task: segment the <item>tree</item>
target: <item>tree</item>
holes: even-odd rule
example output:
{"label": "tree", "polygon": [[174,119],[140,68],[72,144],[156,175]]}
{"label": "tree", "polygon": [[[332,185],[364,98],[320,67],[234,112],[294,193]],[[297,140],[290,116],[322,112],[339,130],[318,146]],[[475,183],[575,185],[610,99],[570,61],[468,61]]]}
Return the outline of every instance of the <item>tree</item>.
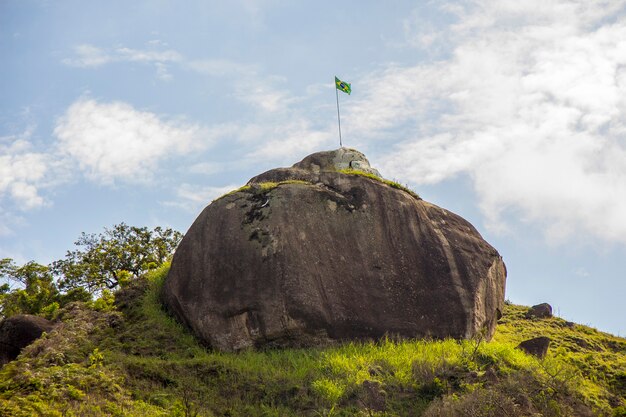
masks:
{"label": "tree", "polygon": [[10,292],[11,288],[10,282],[11,278],[10,272],[14,269],[15,266],[13,260],[9,258],[0,259],[0,276],[4,282],[0,286],[0,297]]}
{"label": "tree", "polygon": [[[9,316],[20,313],[29,314],[39,314],[44,308],[57,300],[59,293],[48,267],[32,261],[20,267],[15,264],[13,260],[9,258],[5,258],[0,261],[0,271],[6,284],[2,286],[3,292],[0,304],[0,313],[4,316]],[[14,290],[11,284],[16,287]]]}
{"label": "tree", "polygon": [[84,291],[71,291],[63,295],[59,290],[49,267],[32,261],[18,267],[11,258],[0,259],[0,275],[5,283],[0,286],[0,317],[7,317],[17,314],[30,314],[51,317],[56,309],[72,301],[87,301],[91,299],[90,295]]}
{"label": "tree", "polygon": [[132,278],[136,278],[151,269],[158,267],[169,259],[182,237],[181,233],[169,228],[164,229],[160,227],[150,230],[145,227],[134,227],[121,223],[110,229],[105,228],[105,232],[101,234],[87,234],[83,233],[75,243],[79,249],[67,252],[64,259],[53,262],[52,271],[59,279],[59,285],[62,290],[70,290],[78,288],[82,288],[95,295],[106,289],[113,290]]}

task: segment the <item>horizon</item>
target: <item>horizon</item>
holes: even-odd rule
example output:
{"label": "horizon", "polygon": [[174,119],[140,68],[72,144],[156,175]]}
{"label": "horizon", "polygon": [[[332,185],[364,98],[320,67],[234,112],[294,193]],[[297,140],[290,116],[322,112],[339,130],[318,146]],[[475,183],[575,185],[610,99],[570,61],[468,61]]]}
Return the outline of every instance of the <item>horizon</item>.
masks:
{"label": "horizon", "polygon": [[408,0],[385,5],[374,2],[295,4],[274,0],[242,0],[223,5],[217,1],[106,3],[0,1],[0,91],[0,258],[47,263],[63,257],[81,233],[100,233],[116,224],[171,227],[184,233],[211,200],[246,183],[249,178],[276,167],[293,165],[310,153],[339,148],[334,76],[351,85],[351,94],[339,97],[343,146],[361,151],[384,177],[407,186],[426,200],[462,216],[502,255],[508,271],[506,299],[527,306],[548,302],[557,316],[620,336],[626,336],[626,279],[626,42],[626,0],[589,3],[581,0],[514,1],[434,1],[416,6]]}

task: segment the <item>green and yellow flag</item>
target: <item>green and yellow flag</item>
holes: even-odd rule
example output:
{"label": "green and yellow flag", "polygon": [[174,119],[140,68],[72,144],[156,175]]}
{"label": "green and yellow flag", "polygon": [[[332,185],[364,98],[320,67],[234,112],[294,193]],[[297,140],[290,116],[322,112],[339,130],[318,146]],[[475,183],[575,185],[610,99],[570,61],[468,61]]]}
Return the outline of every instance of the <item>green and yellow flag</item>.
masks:
{"label": "green and yellow flag", "polygon": [[340,80],[340,79],[335,76],[335,80],[336,88],[337,89],[349,95],[351,94],[351,84],[345,82]]}

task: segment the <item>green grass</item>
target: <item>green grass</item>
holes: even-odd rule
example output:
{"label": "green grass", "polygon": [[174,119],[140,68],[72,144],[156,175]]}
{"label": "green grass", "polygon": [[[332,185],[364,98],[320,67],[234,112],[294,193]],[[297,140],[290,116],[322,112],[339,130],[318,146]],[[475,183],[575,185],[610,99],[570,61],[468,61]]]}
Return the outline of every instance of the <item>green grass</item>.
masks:
{"label": "green grass", "polygon": [[[213,200],[216,201],[238,192],[243,192],[257,194],[264,194],[281,185],[288,184],[303,184],[310,185],[310,182],[299,180],[284,180],[286,181],[274,182],[264,182],[250,185],[248,184],[231,191]],[[370,173],[359,170],[351,169],[343,169],[336,172],[338,172],[346,175],[361,176],[376,181],[407,193],[420,201],[421,197],[417,193],[405,186],[404,186],[397,182],[385,179]]]}
{"label": "green grass", "polygon": [[[584,415],[583,410],[593,410],[594,415],[621,415],[619,401],[626,393],[626,341],[584,326],[570,326],[562,319],[528,320],[523,318],[526,307],[507,305],[493,341],[418,340],[406,341],[353,342],[322,349],[294,349],[221,353],[204,349],[189,332],[161,308],[160,291],[168,270],[166,265],[116,294],[116,310],[96,311],[81,304],[60,312],[65,328],[62,332],[53,332],[31,345],[20,358],[0,370],[0,415],[87,416],[91,415],[138,416],[378,416],[492,415],[488,410],[509,407],[512,415]],[[520,340],[546,334],[555,342],[546,359],[540,360],[515,349]],[[373,382],[380,390],[384,411],[376,403],[365,385]],[[470,415],[473,406],[483,411]]]}
{"label": "green grass", "polygon": [[234,194],[238,192],[242,192],[256,194],[264,194],[281,185],[290,184],[303,184],[310,185],[310,183],[306,181],[300,180],[284,180],[286,181],[274,182],[266,182],[251,184],[253,185],[248,184],[231,191],[221,196],[214,200],[215,201],[219,200],[227,196]]}
{"label": "green grass", "polygon": [[371,173],[368,173],[360,170],[352,169],[343,169],[338,171],[339,172],[348,175],[353,175],[360,176],[374,180],[387,185],[391,187],[405,192],[419,200],[422,198],[416,193],[407,187],[400,184],[394,181],[388,180]]}
{"label": "green grass", "polygon": [[[590,327],[568,322],[561,318],[538,319],[530,320],[523,318],[528,308],[521,306],[507,305],[507,313],[500,321],[497,332],[494,338],[494,342],[507,342],[516,344],[524,340],[541,335],[551,338],[551,357],[556,359],[569,371],[586,376],[578,379],[578,389],[591,403],[605,409],[610,396],[626,398],[626,340],[606,333],[600,332]],[[610,390],[601,389],[610,386]]]}

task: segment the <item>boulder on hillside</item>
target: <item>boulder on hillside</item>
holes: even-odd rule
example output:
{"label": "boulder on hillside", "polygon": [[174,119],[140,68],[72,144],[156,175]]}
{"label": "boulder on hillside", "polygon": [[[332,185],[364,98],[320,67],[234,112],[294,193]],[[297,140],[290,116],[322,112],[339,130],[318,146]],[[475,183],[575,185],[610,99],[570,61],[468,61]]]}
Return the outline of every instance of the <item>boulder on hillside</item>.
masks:
{"label": "boulder on hillside", "polygon": [[528,354],[535,356],[539,358],[544,358],[547,353],[551,340],[549,337],[541,336],[521,342],[517,347],[517,348],[522,350]]}
{"label": "boulder on hillside", "polygon": [[[336,340],[380,338],[386,335],[410,338],[435,337],[469,338],[483,330],[490,339],[503,306],[506,271],[501,256],[480,235],[472,225],[454,213],[424,201],[396,184],[382,181],[361,152],[342,148],[337,151],[314,153],[292,167],[271,170],[250,180],[248,186],[215,200],[199,215],[177,249],[164,288],[164,302],[175,316],[187,325],[207,346],[226,351],[265,346],[309,346]],[[365,171],[369,176],[338,172],[351,166]]]}
{"label": "boulder on hillside", "polygon": [[552,309],[551,305],[547,303],[542,303],[537,305],[532,306],[527,312],[525,317],[529,319],[536,318],[549,318],[553,316]]}
{"label": "boulder on hillside", "polygon": [[17,358],[22,349],[29,345],[34,341],[41,336],[43,332],[48,332],[52,330],[54,326],[52,322],[44,318],[32,315],[16,315],[5,319],[0,322],[0,366],[5,364]]}

